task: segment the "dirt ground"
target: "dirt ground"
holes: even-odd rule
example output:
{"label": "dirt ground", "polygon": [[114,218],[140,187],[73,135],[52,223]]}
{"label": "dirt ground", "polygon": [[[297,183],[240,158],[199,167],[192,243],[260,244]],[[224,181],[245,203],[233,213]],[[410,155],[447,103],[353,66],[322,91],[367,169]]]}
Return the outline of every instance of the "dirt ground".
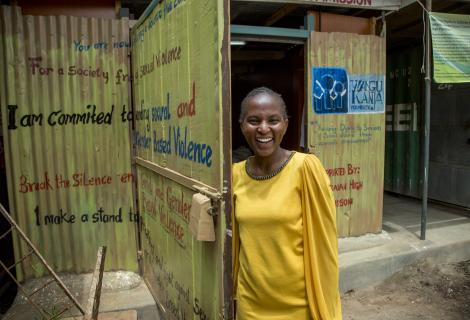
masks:
{"label": "dirt ground", "polygon": [[431,320],[470,320],[470,260],[465,262],[437,265],[427,261],[407,267],[400,272],[395,274],[380,285],[346,293],[342,296],[343,320],[418,320],[422,319]]}

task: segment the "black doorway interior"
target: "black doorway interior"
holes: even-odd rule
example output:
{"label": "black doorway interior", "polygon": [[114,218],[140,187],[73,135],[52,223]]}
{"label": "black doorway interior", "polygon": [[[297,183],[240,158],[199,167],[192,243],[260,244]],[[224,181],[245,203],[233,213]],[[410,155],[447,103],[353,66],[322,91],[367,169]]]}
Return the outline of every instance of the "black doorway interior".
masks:
{"label": "black doorway interior", "polygon": [[[3,269],[0,269],[0,316],[6,312],[13,302],[17,292],[17,288],[15,283]],[[0,134],[0,203],[4,206],[7,211],[9,211],[5,162],[4,151],[3,136]],[[0,239],[0,261],[8,267],[14,263],[13,241],[12,241],[11,233]],[[0,213],[0,236],[9,230],[10,225]],[[15,275],[15,268],[12,268],[10,272]],[[1,133],[1,126],[0,131]]]}
{"label": "black doorway interior", "polygon": [[281,94],[286,103],[289,120],[289,126],[282,146],[287,149],[294,150],[301,150],[302,115],[305,97],[305,71],[304,44],[244,41],[233,41],[231,48],[231,72],[232,100],[232,131],[233,163],[243,160],[251,154],[240,130],[238,121],[241,102],[248,92],[255,88],[265,86]]}

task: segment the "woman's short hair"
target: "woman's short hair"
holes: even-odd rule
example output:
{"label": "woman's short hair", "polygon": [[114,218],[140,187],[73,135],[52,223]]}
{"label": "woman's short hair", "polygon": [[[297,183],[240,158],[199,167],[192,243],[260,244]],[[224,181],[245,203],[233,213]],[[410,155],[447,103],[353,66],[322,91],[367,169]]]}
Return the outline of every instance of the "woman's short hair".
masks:
{"label": "woman's short hair", "polygon": [[239,119],[240,124],[244,119],[246,112],[248,101],[254,97],[263,94],[268,95],[276,99],[278,102],[284,117],[287,118],[287,114],[286,105],[284,100],[280,94],[266,87],[259,87],[250,91],[241,102],[241,107]]}

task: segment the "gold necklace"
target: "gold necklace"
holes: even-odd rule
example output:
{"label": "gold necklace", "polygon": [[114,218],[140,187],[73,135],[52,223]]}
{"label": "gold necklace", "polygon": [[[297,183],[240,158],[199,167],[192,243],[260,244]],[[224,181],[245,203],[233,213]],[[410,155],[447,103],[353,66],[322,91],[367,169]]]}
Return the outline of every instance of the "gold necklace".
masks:
{"label": "gold necklace", "polygon": [[293,156],[295,152],[296,151],[292,151],[291,153],[283,163],[277,169],[270,173],[266,175],[254,175],[249,169],[249,163],[253,157],[254,156],[249,157],[246,162],[245,165],[245,170],[249,177],[250,177],[255,180],[266,180],[270,179],[278,174],[288,163]]}

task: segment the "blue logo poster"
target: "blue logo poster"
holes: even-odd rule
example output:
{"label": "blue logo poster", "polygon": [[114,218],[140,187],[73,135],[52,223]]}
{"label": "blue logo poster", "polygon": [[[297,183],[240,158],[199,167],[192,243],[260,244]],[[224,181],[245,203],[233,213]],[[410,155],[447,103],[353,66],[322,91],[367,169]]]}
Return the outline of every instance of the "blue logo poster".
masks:
{"label": "blue logo poster", "polygon": [[345,68],[324,67],[312,68],[313,78],[313,107],[316,114],[327,114],[348,113],[348,82],[348,76]]}

